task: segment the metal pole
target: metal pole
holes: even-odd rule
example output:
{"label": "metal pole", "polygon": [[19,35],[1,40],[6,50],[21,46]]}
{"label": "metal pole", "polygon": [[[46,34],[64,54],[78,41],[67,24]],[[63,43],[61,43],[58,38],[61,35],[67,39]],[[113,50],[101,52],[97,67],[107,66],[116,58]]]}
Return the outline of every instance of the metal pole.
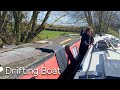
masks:
{"label": "metal pole", "polygon": [[91,55],[89,65],[86,72],[87,80],[89,77],[88,78],[88,73],[90,66],[91,62],[93,53],[94,51],[94,44],[93,46],[93,50],[92,48]]}

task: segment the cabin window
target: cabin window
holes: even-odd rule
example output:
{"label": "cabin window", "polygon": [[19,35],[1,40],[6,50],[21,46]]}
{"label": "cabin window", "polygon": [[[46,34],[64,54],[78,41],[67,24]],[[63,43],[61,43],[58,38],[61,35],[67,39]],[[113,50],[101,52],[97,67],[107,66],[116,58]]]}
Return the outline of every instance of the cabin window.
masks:
{"label": "cabin window", "polygon": [[72,51],[73,49],[73,54],[74,58],[76,58],[78,54],[77,49],[77,47],[73,47]]}

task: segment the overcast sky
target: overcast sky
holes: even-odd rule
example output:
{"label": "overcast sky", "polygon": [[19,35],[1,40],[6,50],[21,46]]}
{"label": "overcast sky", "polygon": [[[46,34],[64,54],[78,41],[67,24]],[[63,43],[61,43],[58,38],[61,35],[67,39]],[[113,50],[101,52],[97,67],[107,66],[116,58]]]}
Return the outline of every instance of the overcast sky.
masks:
{"label": "overcast sky", "polygon": [[[72,23],[76,21],[74,19],[69,16],[71,15],[66,15],[66,16],[61,18],[61,19],[54,23],[56,25],[68,25],[72,26],[70,25],[77,26],[82,26],[86,25],[86,23],[82,21],[79,21],[77,25],[77,23]],[[47,23],[51,24],[53,22],[58,18],[64,15],[66,13],[63,11],[52,11],[48,20],[47,19]],[[38,23],[41,23],[41,19],[42,21],[46,13],[46,11],[41,11],[41,12],[38,17]],[[32,13],[32,11],[30,14],[31,17]]]}

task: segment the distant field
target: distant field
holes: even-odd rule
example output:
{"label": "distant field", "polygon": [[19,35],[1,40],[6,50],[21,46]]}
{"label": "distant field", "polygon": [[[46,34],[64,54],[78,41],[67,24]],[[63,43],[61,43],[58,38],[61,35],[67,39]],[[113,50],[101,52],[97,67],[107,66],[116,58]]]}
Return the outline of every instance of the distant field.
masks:
{"label": "distant field", "polygon": [[[67,32],[59,31],[55,31],[43,30],[38,36],[33,39],[35,40],[33,41],[46,39],[53,38],[64,35],[71,34],[77,34],[74,32]],[[2,43],[1,39],[0,38],[0,43]]]}
{"label": "distant field", "polygon": [[33,39],[35,40],[39,40],[46,39],[53,38],[64,35],[71,34],[77,34],[74,32],[67,32],[59,31],[55,31],[43,30],[38,36]]}

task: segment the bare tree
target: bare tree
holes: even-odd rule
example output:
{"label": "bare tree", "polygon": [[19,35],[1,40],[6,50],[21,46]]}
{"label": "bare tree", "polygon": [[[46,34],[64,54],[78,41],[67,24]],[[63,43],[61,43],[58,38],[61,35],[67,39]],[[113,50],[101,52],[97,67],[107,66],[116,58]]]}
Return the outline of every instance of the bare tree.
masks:
{"label": "bare tree", "polygon": [[43,29],[44,31],[44,28],[45,24],[48,19],[51,12],[52,11],[47,11],[47,12],[42,23],[34,32],[30,32],[28,33],[28,37],[26,38],[26,42],[28,42],[32,41],[34,37],[38,35]]}
{"label": "bare tree", "polygon": [[84,11],[85,16],[88,24],[89,26],[93,27],[93,21],[91,11]]}
{"label": "bare tree", "polygon": [[26,29],[28,30],[26,30],[22,33],[21,42],[25,43],[26,41],[27,36],[28,38],[29,33],[33,34],[36,29],[37,23],[37,19],[40,12],[41,11],[33,11],[33,12],[29,25],[28,23],[28,27]]}
{"label": "bare tree", "polygon": [[21,35],[20,24],[22,20],[23,16],[23,15],[22,11],[13,11],[13,14],[15,22],[14,31],[14,35],[16,42],[16,44],[19,44],[20,43]]}
{"label": "bare tree", "polygon": [[[29,42],[30,42],[42,31],[44,30],[48,19],[51,13],[51,11],[47,11],[47,12],[42,14],[44,14],[43,16],[45,17],[40,17],[38,16],[43,12],[37,11],[0,11],[0,38],[2,39],[3,43],[8,44],[15,43],[11,41],[14,41],[14,39],[16,44],[24,43]],[[109,31],[109,28],[114,28],[116,31],[119,27],[120,29],[120,17],[119,19],[120,12],[118,11],[64,11],[60,12],[55,12],[58,13],[54,16],[54,20],[49,23],[48,26],[53,25],[61,20],[64,20],[61,18],[68,18],[63,22],[65,23],[60,22],[63,24],[67,24],[71,25],[71,27],[70,26],[66,27],[62,26],[63,25],[58,25],[58,27],[54,27],[58,29],[63,29],[69,31],[70,28],[71,30],[74,31],[75,31],[76,27],[73,27],[75,25],[77,25],[78,26],[76,31],[79,31],[80,25],[85,24],[94,28],[95,33],[105,32],[105,33]],[[41,22],[41,24],[39,25],[37,24],[39,17],[40,18]],[[69,19],[71,20],[68,20]],[[72,29],[71,28],[74,28]]]}

